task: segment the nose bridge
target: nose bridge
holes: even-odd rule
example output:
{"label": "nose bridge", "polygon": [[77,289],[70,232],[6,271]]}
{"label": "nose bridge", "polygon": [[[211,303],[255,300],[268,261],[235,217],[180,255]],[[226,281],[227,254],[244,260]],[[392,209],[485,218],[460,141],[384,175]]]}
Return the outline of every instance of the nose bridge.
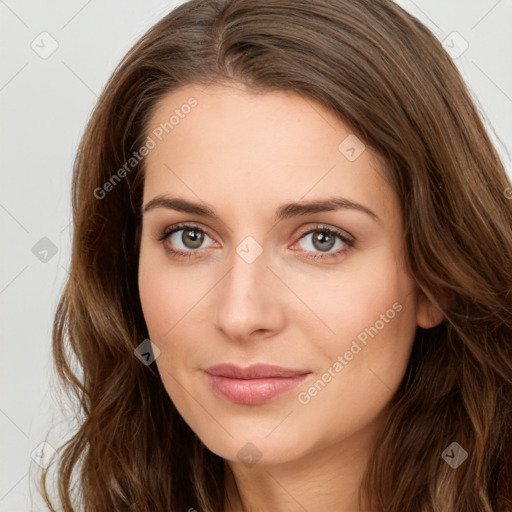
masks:
{"label": "nose bridge", "polygon": [[254,243],[251,244],[244,241],[237,246],[231,258],[231,269],[226,277],[226,285],[223,294],[228,301],[232,300],[236,303],[246,302],[248,300],[256,299],[259,294],[264,293],[264,284],[266,280],[265,274],[269,272],[266,266],[266,257],[264,256],[262,248],[258,250]]}
{"label": "nose bridge", "polygon": [[217,325],[229,336],[235,338],[243,338],[249,336],[254,330],[265,329],[269,328],[276,316],[277,312],[274,288],[269,281],[273,276],[267,267],[267,259],[262,247],[253,239],[245,239],[235,249],[230,259],[230,270],[217,288],[216,298],[217,310]]}

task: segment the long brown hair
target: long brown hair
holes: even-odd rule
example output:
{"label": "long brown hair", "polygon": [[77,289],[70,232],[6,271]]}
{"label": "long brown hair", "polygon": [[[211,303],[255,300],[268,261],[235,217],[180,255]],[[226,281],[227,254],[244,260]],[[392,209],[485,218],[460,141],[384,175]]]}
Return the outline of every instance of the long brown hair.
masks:
{"label": "long brown hair", "polygon": [[[445,314],[442,324],[427,330],[418,327],[406,375],[394,398],[388,421],[374,447],[360,494],[367,510],[394,512],[486,512],[512,509],[512,209],[510,182],[459,71],[434,35],[420,22],[390,0],[191,0],[169,13],[140,39],[117,67],[104,90],[88,124],[75,161],[72,196],[74,229],[70,274],[55,316],[53,336],[54,363],[64,386],[78,397],[79,429],[60,447],[56,479],[62,511],[78,510],[80,502],[86,511],[223,511],[225,504],[226,462],[206,448],[180,416],[166,392],[155,365],[145,366],[133,351],[148,335],[140,304],[137,279],[144,159],[125,166],[147,140],[149,120],[160,98],[183,85],[238,82],[255,91],[290,90],[317,101],[338,116],[378,155],[401,202],[405,228],[403,236],[409,270],[421,290]],[[455,470],[442,455],[455,442],[467,452],[468,458]],[[47,471],[43,471],[40,482],[46,503],[54,511],[47,489]],[[78,492],[74,494],[72,471],[77,471]]]}

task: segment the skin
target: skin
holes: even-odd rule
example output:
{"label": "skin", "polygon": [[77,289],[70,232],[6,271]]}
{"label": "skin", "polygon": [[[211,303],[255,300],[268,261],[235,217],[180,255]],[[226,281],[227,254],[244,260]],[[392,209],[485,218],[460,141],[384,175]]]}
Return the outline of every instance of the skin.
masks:
{"label": "skin", "polygon": [[[348,126],[315,101],[286,91],[256,94],[234,84],[203,87],[191,85],[172,92],[161,101],[150,122],[149,134],[192,96],[199,102],[146,156],[143,206],[156,196],[166,195],[209,204],[219,220],[159,207],[143,214],[139,275],[140,297],[151,340],[161,350],[156,362],[166,390],[186,422],[210,450],[226,460],[234,475],[239,493],[228,485],[229,510],[315,511],[319,510],[356,511],[358,489],[372,442],[385,420],[391,399],[405,373],[417,324],[428,329],[443,320],[440,313],[419,291],[403,264],[402,219],[398,198],[385,180],[383,171],[369,146],[352,162],[337,147],[352,132]],[[214,394],[201,369],[227,361],[243,366],[260,362],[313,372],[300,386],[259,405],[236,404]],[[306,405],[298,401],[298,393],[306,391],[348,350],[358,334],[373,325],[397,302],[402,308],[311,400]],[[274,210],[283,203],[323,199],[335,196],[344,197],[372,209],[380,221],[359,210],[339,209],[274,222]],[[313,234],[302,235],[320,223],[342,230],[357,239],[352,249],[339,240],[328,252],[349,248],[339,259],[314,260],[306,256],[327,254],[313,244]],[[188,221],[207,232],[199,249],[194,249],[192,237],[182,241],[183,230],[164,241],[156,240],[165,228]],[[249,235],[256,240],[263,252],[250,264],[235,250]],[[166,253],[165,246],[197,252],[193,259],[178,259]],[[260,459],[248,465],[237,455],[242,448]]]}

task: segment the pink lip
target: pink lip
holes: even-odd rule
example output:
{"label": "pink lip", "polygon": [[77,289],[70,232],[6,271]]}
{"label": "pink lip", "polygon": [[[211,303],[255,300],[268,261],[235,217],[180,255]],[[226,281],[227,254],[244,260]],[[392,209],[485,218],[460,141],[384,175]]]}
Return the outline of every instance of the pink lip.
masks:
{"label": "pink lip", "polygon": [[258,364],[243,368],[230,364],[222,364],[207,368],[204,371],[213,390],[221,396],[235,403],[255,405],[263,403],[277,395],[293,389],[312,372],[308,370],[296,370],[270,365]]}

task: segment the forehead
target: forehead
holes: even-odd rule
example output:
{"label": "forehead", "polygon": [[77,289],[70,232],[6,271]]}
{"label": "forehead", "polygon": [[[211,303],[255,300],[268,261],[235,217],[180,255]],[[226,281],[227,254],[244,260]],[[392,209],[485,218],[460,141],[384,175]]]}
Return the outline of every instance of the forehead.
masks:
{"label": "forehead", "polygon": [[160,101],[149,122],[148,133],[155,143],[146,158],[144,196],[144,202],[158,194],[180,194],[196,201],[198,197],[212,204],[225,203],[228,196],[230,206],[245,210],[250,205],[257,207],[266,204],[280,204],[287,201],[312,200],[340,194],[354,201],[372,205],[372,209],[383,212],[397,207],[397,201],[383,176],[383,172],[373,152],[361,142],[345,123],[314,100],[286,91],[255,93],[238,86],[205,86],[189,85],[171,92]]}

